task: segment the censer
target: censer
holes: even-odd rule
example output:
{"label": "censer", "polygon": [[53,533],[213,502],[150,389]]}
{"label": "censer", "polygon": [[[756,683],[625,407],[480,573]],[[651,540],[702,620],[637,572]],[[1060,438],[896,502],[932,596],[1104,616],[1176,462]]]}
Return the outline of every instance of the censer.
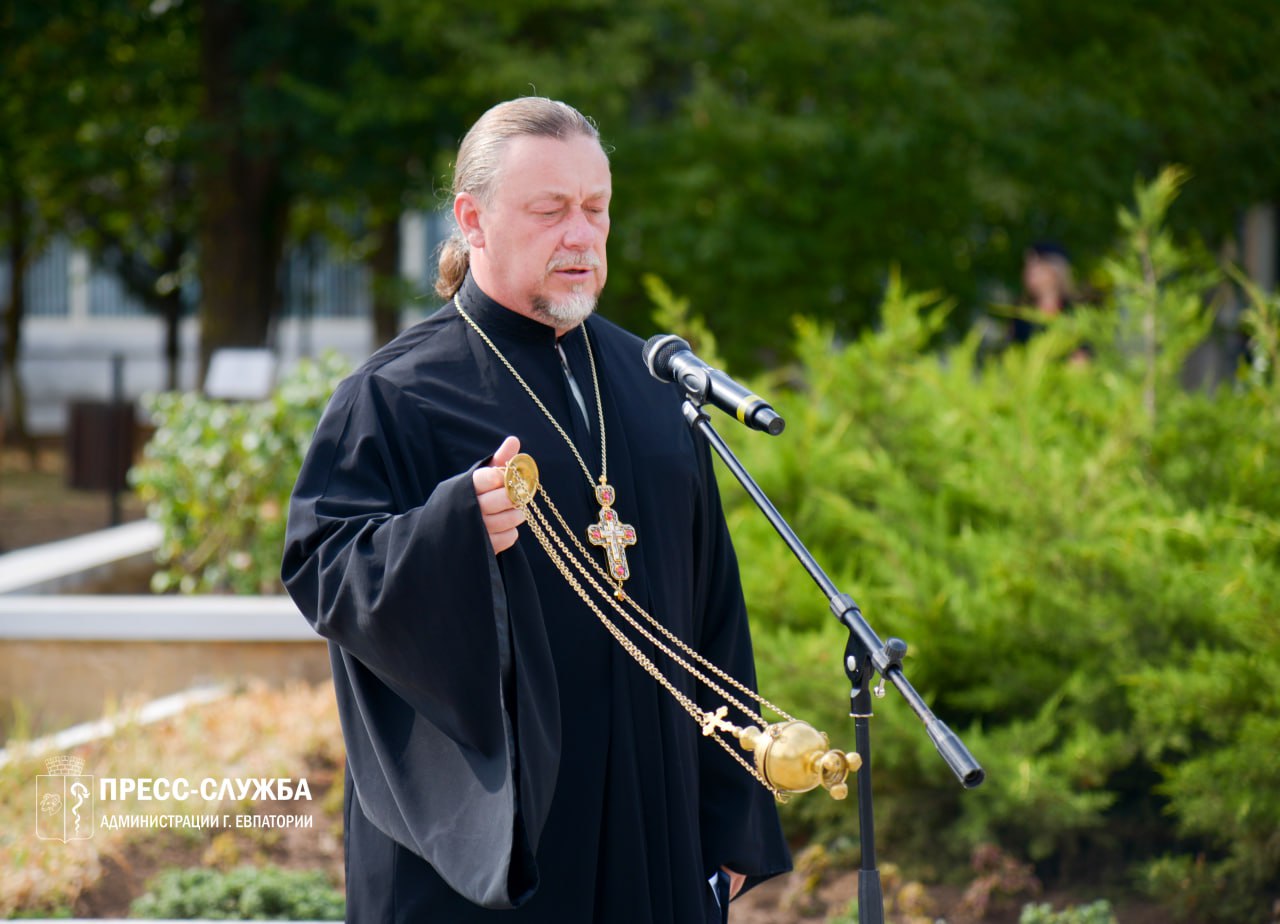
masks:
{"label": "censer", "polygon": [[[862,766],[859,754],[832,749],[826,734],[782,711],[699,654],[635,602],[623,589],[623,581],[629,574],[621,548],[635,543],[635,530],[620,522],[610,506],[613,495],[597,491],[603,505],[600,523],[587,528],[588,541],[606,550],[608,568],[603,567],[575,535],[544,491],[539,502],[539,476],[535,461],[523,452],[510,460],[505,469],[505,489],[512,503],[525,513],[526,524],[559,572],[629,655],[680,704],[701,728],[703,735],[711,737],[782,803],[793,794],[824,787],[834,799],[844,799],[848,793],[847,778]],[[669,679],[606,612],[603,603],[659,651],[726,702],[714,710],[704,710]],[[739,726],[727,720],[729,703],[758,724]],[[782,721],[769,723],[744,700],[781,717]],[[735,739],[748,758],[722,737],[722,733]]]}

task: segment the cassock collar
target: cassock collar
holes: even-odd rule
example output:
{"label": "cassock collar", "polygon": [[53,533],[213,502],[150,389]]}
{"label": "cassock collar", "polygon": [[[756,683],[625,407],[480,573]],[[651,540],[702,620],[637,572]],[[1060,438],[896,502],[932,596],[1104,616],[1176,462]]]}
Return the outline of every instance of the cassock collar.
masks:
{"label": "cassock collar", "polygon": [[554,328],[512,310],[493,299],[483,291],[468,272],[456,296],[458,302],[486,333],[533,344],[554,347],[558,339]]}

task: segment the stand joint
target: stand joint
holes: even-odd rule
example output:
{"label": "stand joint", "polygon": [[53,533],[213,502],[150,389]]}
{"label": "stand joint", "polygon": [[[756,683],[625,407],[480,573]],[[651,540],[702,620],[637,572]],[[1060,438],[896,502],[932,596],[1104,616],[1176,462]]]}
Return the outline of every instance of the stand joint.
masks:
{"label": "stand joint", "polygon": [[899,638],[890,638],[885,644],[882,650],[873,659],[882,678],[874,691],[877,698],[883,698],[885,694],[885,682],[889,671],[896,668],[901,671],[902,661],[908,650],[907,644]]}

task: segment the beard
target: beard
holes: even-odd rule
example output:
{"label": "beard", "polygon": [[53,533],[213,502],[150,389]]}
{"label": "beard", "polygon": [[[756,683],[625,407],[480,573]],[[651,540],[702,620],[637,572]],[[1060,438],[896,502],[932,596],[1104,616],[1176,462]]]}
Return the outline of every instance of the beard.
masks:
{"label": "beard", "polygon": [[[532,300],[533,311],[540,317],[549,320],[557,327],[574,327],[586,320],[596,310],[599,291],[589,292],[585,282],[574,286],[569,295],[556,300],[545,294],[535,294]],[[559,268],[584,266],[595,269],[603,265],[600,259],[594,252],[562,254],[549,262],[546,271],[549,276]]]}
{"label": "beard", "polygon": [[532,305],[534,311],[538,316],[551,320],[557,327],[572,327],[584,322],[597,308],[597,295],[586,291],[577,291],[557,301],[552,301],[548,296],[538,295],[533,298]]}

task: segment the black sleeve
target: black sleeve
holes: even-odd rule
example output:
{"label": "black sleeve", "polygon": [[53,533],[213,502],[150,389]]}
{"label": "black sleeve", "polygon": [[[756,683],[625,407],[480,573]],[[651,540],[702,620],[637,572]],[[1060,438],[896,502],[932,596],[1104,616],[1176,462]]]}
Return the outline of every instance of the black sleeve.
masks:
{"label": "black sleeve", "polygon": [[[428,415],[397,388],[371,375],[349,379],[338,389],[321,422],[292,496],[282,572],[286,588],[316,631],[330,641],[336,690],[353,781],[370,822],[430,863],[453,888],[477,904],[495,908],[516,906],[537,884],[532,854],[544,817],[554,783],[558,750],[558,707],[545,639],[535,630],[538,613],[512,611],[510,598],[537,602],[523,554],[515,549],[496,558],[483,526],[469,471],[445,473],[432,451]],[[530,735],[515,729],[513,719],[528,701],[555,715],[529,716]],[[552,688],[512,701],[517,675]]]}

